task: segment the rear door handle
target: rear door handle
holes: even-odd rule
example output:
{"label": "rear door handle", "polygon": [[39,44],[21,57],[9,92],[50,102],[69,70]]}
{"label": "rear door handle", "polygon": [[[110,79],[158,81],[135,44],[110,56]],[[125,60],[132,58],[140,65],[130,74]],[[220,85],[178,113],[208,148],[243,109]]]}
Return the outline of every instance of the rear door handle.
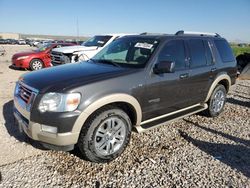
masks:
{"label": "rear door handle", "polygon": [[181,78],[179,79],[184,79],[189,77],[189,74],[187,73],[183,74],[182,73],[179,77]]}
{"label": "rear door handle", "polygon": [[211,68],[211,72],[214,72],[218,69],[215,68]]}

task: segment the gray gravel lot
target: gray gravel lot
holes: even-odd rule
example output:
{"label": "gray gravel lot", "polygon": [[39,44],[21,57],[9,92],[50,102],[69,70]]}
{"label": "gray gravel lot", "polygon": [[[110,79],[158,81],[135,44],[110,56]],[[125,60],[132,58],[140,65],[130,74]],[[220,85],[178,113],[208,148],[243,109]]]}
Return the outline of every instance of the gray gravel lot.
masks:
{"label": "gray gravel lot", "polygon": [[[5,50],[6,48],[7,53],[5,57],[0,56],[0,146],[1,150],[0,155],[0,165],[7,164],[14,162],[20,159],[38,154],[43,151],[36,149],[29,144],[25,144],[25,137],[19,133],[18,128],[14,126],[14,119],[12,114],[13,98],[13,94],[15,83],[20,75],[28,71],[20,70],[19,71],[10,69],[9,67],[11,63],[9,59],[10,59],[12,54],[21,51],[26,50],[30,50],[31,48],[27,46],[11,45],[5,45]],[[0,169],[1,172],[1,166]]]}
{"label": "gray gravel lot", "polygon": [[[39,144],[31,141],[16,131],[8,131],[13,124],[11,112],[12,101],[11,96],[11,90],[13,87],[9,81],[4,80],[4,84],[1,83],[0,89],[1,105],[0,113],[1,120],[0,135],[1,147],[7,145],[9,149],[1,150],[0,159],[0,170],[1,176],[0,187],[111,187],[250,187],[250,81],[238,80],[229,93],[225,110],[221,116],[213,119],[203,117],[199,115],[194,115],[184,119],[141,134],[133,133],[130,144],[123,154],[115,160],[107,164],[99,164],[91,163],[81,159],[78,151],[70,152],[43,151]],[[6,63],[1,63],[0,65],[2,74],[21,74],[20,71],[11,70],[7,69]],[[13,76],[10,80],[16,79]],[[7,92],[3,93],[7,87]]]}

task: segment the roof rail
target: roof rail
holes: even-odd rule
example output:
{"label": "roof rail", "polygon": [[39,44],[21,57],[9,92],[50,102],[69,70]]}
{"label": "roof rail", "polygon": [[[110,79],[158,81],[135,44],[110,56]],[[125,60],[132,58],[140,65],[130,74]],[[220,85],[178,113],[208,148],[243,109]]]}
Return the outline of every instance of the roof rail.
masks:
{"label": "roof rail", "polygon": [[142,33],[138,34],[140,35],[165,35],[165,33],[155,33],[144,32]]}
{"label": "roof rail", "polygon": [[178,31],[174,34],[177,35],[193,35],[206,36],[210,36],[219,37],[221,36],[217,33],[211,33],[205,32],[201,32],[187,31],[182,30]]}

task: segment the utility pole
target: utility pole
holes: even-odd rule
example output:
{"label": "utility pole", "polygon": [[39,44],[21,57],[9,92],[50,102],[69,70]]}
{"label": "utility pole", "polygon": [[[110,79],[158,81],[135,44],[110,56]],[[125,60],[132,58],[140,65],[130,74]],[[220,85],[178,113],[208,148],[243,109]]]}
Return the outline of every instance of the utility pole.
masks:
{"label": "utility pole", "polygon": [[77,18],[76,22],[77,20],[76,25],[77,23],[76,27],[77,25],[77,41],[79,41],[79,30],[78,17]]}

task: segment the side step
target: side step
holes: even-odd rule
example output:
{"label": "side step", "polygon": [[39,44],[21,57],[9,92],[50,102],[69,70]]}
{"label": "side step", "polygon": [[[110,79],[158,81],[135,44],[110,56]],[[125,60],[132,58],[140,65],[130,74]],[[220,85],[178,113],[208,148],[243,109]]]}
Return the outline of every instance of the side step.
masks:
{"label": "side step", "polygon": [[144,131],[152,129],[173,121],[184,118],[185,117],[199,112],[204,110],[208,108],[208,105],[206,104],[200,105],[202,104],[198,105],[196,105],[192,107],[181,110],[174,112],[161,116],[163,118],[156,119],[158,118],[154,118],[154,120],[150,121],[151,120],[143,122],[140,124],[142,125],[136,126],[137,131],[140,132],[144,132]]}

